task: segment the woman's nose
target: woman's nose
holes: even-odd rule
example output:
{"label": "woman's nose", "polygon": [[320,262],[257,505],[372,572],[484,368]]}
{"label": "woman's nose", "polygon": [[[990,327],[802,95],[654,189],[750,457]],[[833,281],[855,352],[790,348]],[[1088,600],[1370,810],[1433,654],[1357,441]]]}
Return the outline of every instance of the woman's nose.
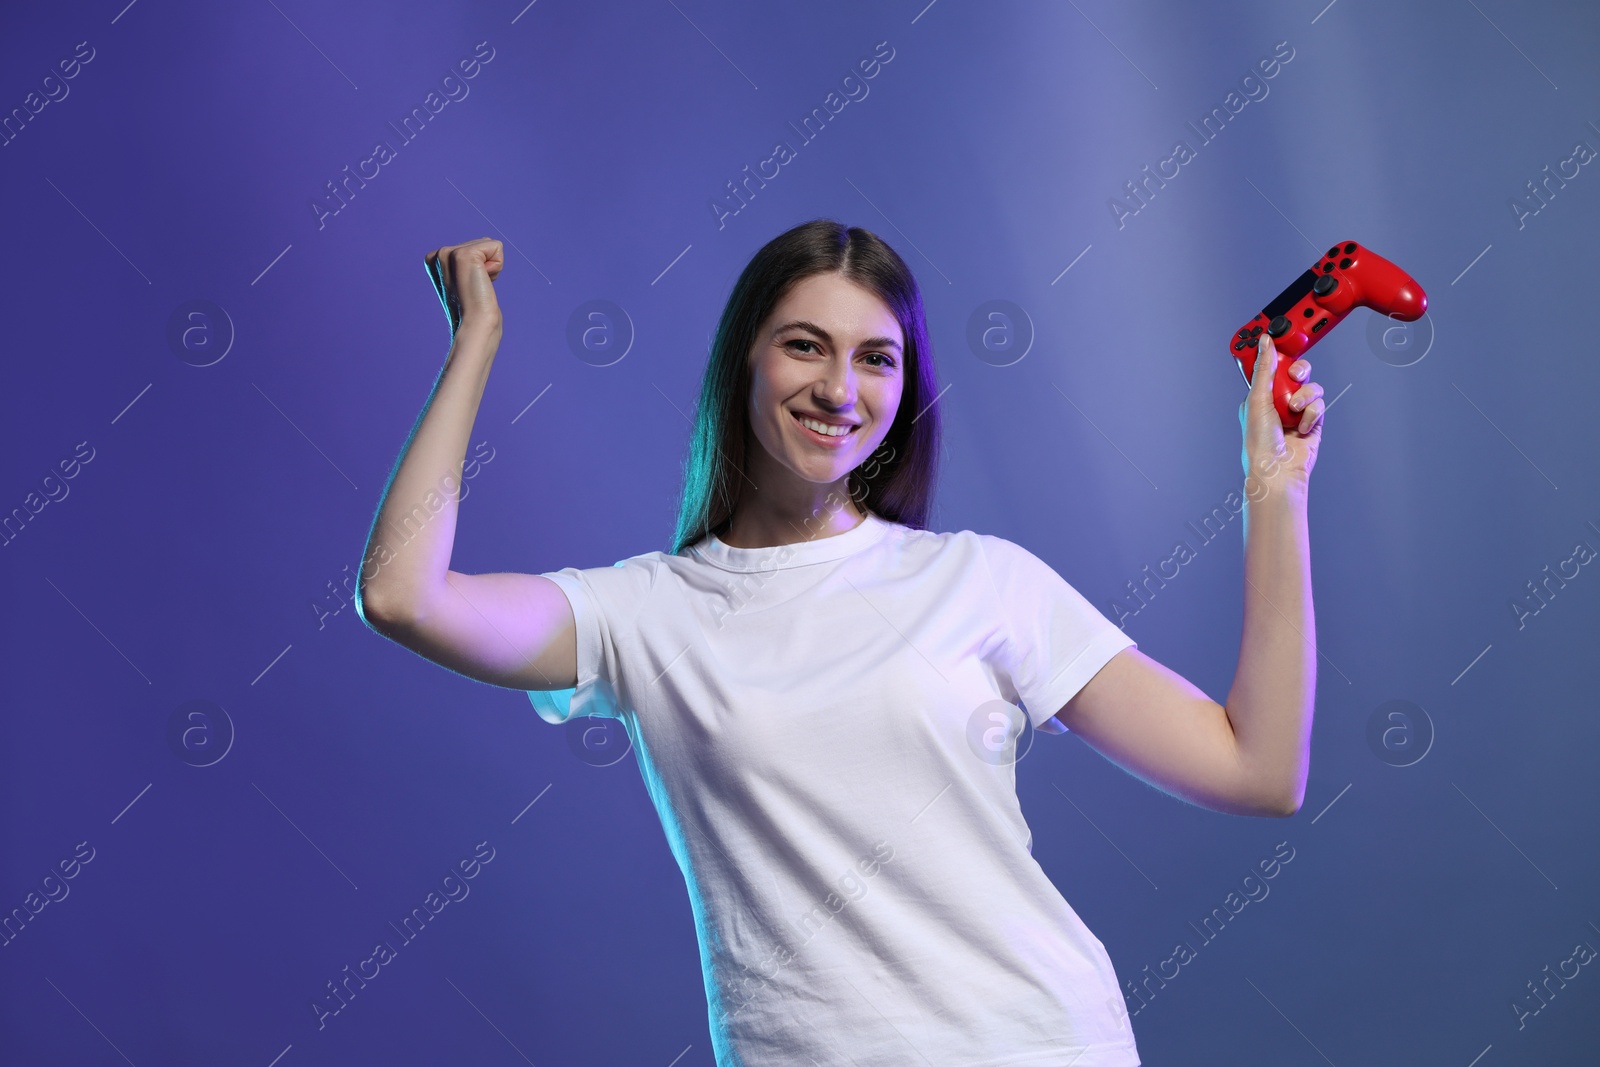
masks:
{"label": "woman's nose", "polygon": [[831,367],[822,383],[822,395],[833,408],[845,407],[855,399],[856,383],[854,371],[849,365]]}

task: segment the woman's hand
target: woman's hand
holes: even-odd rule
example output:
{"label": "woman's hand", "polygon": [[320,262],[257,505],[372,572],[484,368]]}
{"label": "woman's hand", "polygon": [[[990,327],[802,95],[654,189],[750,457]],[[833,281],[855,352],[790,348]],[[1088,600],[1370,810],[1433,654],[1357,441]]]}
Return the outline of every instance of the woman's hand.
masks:
{"label": "woman's hand", "polygon": [[1273,484],[1281,475],[1290,478],[1303,490],[1306,485],[1319,448],[1324,407],[1322,386],[1308,381],[1311,369],[1308,361],[1301,359],[1290,364],[1288,370],[1291,380],[1303,383],[1290,397],[1290,410],[1302,412],[1298,426],[1285,432],[1274,404],[1272,391],[1278,355],[1270,336],[1262,333],[1250,389],[1239,410],[1243,441],[1242,459],[1247,477]]}
{"label": "woman's hand", "polygon": [[492,284],[504,266],[502,242],[483,237],[456,246],[446,246],[428,254],[425,263],[437,294],[447,313],[452,339],[462,325],[499,332],[503,319]]}

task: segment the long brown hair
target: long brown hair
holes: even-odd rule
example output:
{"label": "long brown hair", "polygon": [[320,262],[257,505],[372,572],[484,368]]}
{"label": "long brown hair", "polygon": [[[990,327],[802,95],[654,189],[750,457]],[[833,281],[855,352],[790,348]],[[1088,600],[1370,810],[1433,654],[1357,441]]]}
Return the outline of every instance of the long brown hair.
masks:
{"label": "long brown hair", "polygon": [[671,551],[678,554],[710,533],[722,534],[728,527],[745,481],[743,466],[750,435],[748,405],[751,383],[749,357],[758,329],[794,283],[809,276],[833,271],[876,294],[898,320],[905,340],[903,392],[891,428],[877,451],[849,474],[850,495],[862,507],[885,519],[921,529],[927,528],[937,474],[941,427],[936,374],[919,286],[903,259],[875,233],[830,219],[816,219],[797,226],[769,241],[755,254],[735,283],[714,336],[701,387],[693,433],[684,465],[679,514]]}

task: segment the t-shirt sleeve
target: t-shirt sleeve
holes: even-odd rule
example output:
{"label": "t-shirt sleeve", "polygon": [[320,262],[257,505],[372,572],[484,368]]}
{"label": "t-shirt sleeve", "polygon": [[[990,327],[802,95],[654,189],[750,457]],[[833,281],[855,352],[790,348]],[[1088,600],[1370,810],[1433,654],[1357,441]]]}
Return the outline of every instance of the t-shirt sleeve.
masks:
{"label": "t-shirt sleeve", "polygon": [[574,617],[576,645],[576,687],[567,689],[525,691],[538,715],[547,722],[559,724],[580,716],[621,718],[626,706],[619,696],[623,655],[620,625],[636,618],[652,583],[654,568],[640,556],[617,562],[612,567],[584,568],[569,567],[539,574],[557,584],[567,597]]}
{"label": "t-shirt sleeve", "polygon": [[1007,635],[1001,654],[1001,670],[1010,681],[1034,728],[1049,733],[1066,733],[1066,728],[1053,716],[1117,653],[1137,643],[1104,615],[1046,563],[1019,545],[992,535],[979,535],[983,554],[998,593]]}

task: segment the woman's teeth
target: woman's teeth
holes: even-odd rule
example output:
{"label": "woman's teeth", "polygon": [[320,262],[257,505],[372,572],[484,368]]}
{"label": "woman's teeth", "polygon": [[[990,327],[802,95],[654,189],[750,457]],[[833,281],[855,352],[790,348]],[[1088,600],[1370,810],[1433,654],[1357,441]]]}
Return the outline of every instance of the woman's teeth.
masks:
{"label": "woman's teeth", "polygon": [[828,436],[842,436],[852,431],[855,426],[832,426],[804,416],[796,415],[797,420],[804,426],[820,434]]}

